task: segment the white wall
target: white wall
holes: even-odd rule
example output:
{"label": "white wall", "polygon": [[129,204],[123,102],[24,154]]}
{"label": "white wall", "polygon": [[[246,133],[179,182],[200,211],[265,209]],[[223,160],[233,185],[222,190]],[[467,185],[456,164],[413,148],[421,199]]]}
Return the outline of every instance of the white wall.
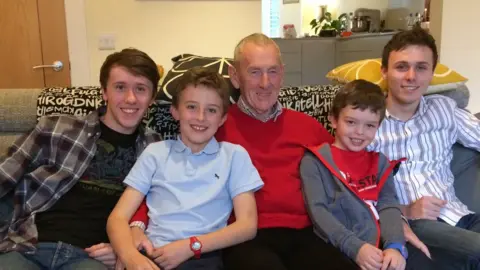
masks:
{"label": "white wall", "polygon": [[288,24],[293,24],[297,33],[297,36],[300,36],[302,33],[302,6],[301,1],[300,3],[284,4],[280,4],[282,5],[280,11],[280,17],[281,37],[283,37],[283,31],[282,29],[283,25]]}
{"label": "white wall", "polygon": [[407,8],[413,12],[414,13],[416,12],[423,13],[425,5],[425,1],[423,0],[388,0],[388,8]]}
{"label": "white wall", "polygon": [[[65,2],[81,2],[84,6],[83,10],[78,8],[83,5],[69,3],[66,7],[69,42],[72,60],[79,58],[79,54],[87,60],[82,63],[72,63],[72,78],[83,78],[72,81],[72,85],[98,85],[98,75],[100,67],[107,55],[114,51],[102,51],[97,48],[99,34],[114,34],[116,38],[116,51],[126,47],[135,47],[146,52],[159,64],[163,65],[167,71],[172,66],[171,58],[182,53],[190,53],[208,56],[232,56],[234,47],[241,38],[254,32],[261,32],[261,1],[149,1],[127,0],[65,0]],[[85,35],[86,47],[75,45],[75,39],[81,40],[81,35]],[[80,15],[84,11],[84,27],[75,24],[83,20]],[[85,68],[86,61],[89,69]]]}
{"label": "white wall", "polygon": [[476,32],[476,28],[480,26],[479,22],[474,19],[478,17],[478,12],[480,9],[480,1],[476,0],[469,0],[455,1],[445,0],[443,4],[441,39],[441,62],[454,69],[469,79],[467,85],[470,91],[471,96],[468,108],[474,113],[480,112],[480,77],[478,73],[478,66],[480,62],[480,37]]}
{"label": "white wall", "polygon": [[338,15],[344,13],[354,12],[357,8],[379,9],[381,13],[381,17],[385,16],[385,13],[388,6],[389,2],[388,0],[342,0],[338,2]]}
{"label": "white wall", "polygon": [[[435,38],[437,46],[437,49],[441,52],[442,29],[443,9],[443,0],[434,0],[436,1],[431,1],[430,6],[430,17],[429,28],[431,35]],[[442,61],[441,56],[442,55],[438,55],[440,56],[439,60]]]}
{"label": "white wall", "polygon": [[87,34],[86,36],[85,9],[84,0],[78,0],[74,1],[68,0],[64,0],[66,15],[67,36],[68,42],[69,56],[71,72],[71,82],[72,86],[83,86],[90,85],[90,58],[88,53]]}

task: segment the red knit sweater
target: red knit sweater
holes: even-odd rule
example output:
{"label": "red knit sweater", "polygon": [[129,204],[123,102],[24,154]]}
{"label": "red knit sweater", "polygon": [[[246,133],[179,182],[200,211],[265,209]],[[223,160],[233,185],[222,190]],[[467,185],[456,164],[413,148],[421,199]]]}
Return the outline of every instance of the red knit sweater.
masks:
{"label": "red knit sweater", "polygon": [[305,150],[305,146],[311,146],[326,142],[332,142],[333,138],[317,120],[303,113],[283,108],[282,114],[275,120],[264,123],[242,112],[237,106],[233,105],[229,110],[227,120],[216,136],[218,141],[226,141],[242,145],[248,152],[264,183],[264,187],[255,193],[258,212],[258,228],[284,227],[289,228],[303,228],[311,224],[307,214],[301,190],[301,184],[299,172],[299,165]]}
{"label": "red knit sweater", "polygon": [[[326,142],[333,143],[333,138],[317,120],[303,113],[283,108],[282,114],[275,120],[264,123],[242,112],[236,105],[232,105],[229,110],[227,119],[223,126],[217,131],[216,137],[218,141],[225,141],[242,145],[248,152],[264,183],[264,187],[255,193],[258,212],[258,228],[270,228],[274,227],[295,228],[299,229],[309,226],[311,223],[306,210],[301,189],[301,184],[299,172],[299,165],[305,150],[305,146],[319,145]],[[146,222],[148,218],[146,205],[142,205],[132,219]]]}

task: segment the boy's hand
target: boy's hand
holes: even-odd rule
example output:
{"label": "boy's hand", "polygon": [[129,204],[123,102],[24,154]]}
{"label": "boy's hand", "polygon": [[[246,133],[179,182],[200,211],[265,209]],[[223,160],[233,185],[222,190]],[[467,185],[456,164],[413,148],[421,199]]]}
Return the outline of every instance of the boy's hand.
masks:
{"label": "boy's hand", "polygon": [[370,244],[366,243],[367,244],[362,245],[357,255],[356,260],[355,260],[358,266],[363,270],[379,270],[382,266],[383,258],[383,254],[381,250],[377,248]]}
{"label": "boy's hand", "polygon": [[188,239],[184,239],[182,240],[176,241],[166,245],[159,248],[155,248],[151,257],[157,264],[161,266],[163,270],[169,270],[174,269],[180,264],[184,262],[194,255],[190,248],[190,243]]}
{"label": "boy's hand", "polygon": [[145,250],[146,253],[150,256],[154,250],[153,246],[151,242],[146,235],[144,231],[140,228],[136,226],[132,226],[134,227],[131,227],[131,232],[134,245],[137,249],[138,250]]}
{"label": "boy's hand", "polygon": [[383,256],[384,254],[383,260],[383,264],[381,270],[404,270],[406,265],[406,261],[399,251],[395,249],[390,248],[383,251]]}
{"label": "boy's hand", "polygon": [[123,261],[118,260],[116,265],[115,270],[126,270],[124,269],[131,270],[160,270],[160,268],[152,261],[148,258],[144,256],[140,253],[139,252],[135,252],[135,254],[131,255],[125,263],[121,262]]}
{"label": "boy's hand", "polygon": [[415,247],[421,250],[427,257],[431,259],[431,256],[429,251],[426,245],[420,240],[419,239],[414,232],[413,232],[408,224],[404,222],[403,226],[404,230],[404,236],[407,242],[408,242]]}

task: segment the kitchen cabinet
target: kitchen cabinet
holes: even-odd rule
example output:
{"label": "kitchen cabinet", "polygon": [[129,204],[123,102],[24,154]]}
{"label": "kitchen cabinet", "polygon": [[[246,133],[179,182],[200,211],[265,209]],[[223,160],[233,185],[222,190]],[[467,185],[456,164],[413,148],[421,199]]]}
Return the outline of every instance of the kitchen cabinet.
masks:
{"label": "kitchen cabinet", "polygon": [[329,71],[338,66],[349,62],[372,58],[377,58],[381,57],[383,48],[391,38],[393,33],[365,33],[361,34],[357,34],[349,38],[325,38],[315,37],[292,39],[274,39],[280,49],[285,66],[285,73],[284,86],[294,86],[314,84],[328,84],[332,83],[325,77]]}

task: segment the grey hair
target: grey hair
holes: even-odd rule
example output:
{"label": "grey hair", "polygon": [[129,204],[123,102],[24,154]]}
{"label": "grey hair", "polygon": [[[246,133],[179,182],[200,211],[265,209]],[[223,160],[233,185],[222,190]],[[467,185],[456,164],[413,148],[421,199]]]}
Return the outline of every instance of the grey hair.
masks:
{"label": "grey hair", "polygon": [[282,64],[281,53],[279,48],[275,41],[269,37],[261,33],[253,33],[243,38],[236,46],[234,52],[234,64],[237,65],[241,59],[244,46],[249,43],[252,43],[259,46],[266,46],[273,45],[277,51],[278,53],[278,59],[280,64]]}

